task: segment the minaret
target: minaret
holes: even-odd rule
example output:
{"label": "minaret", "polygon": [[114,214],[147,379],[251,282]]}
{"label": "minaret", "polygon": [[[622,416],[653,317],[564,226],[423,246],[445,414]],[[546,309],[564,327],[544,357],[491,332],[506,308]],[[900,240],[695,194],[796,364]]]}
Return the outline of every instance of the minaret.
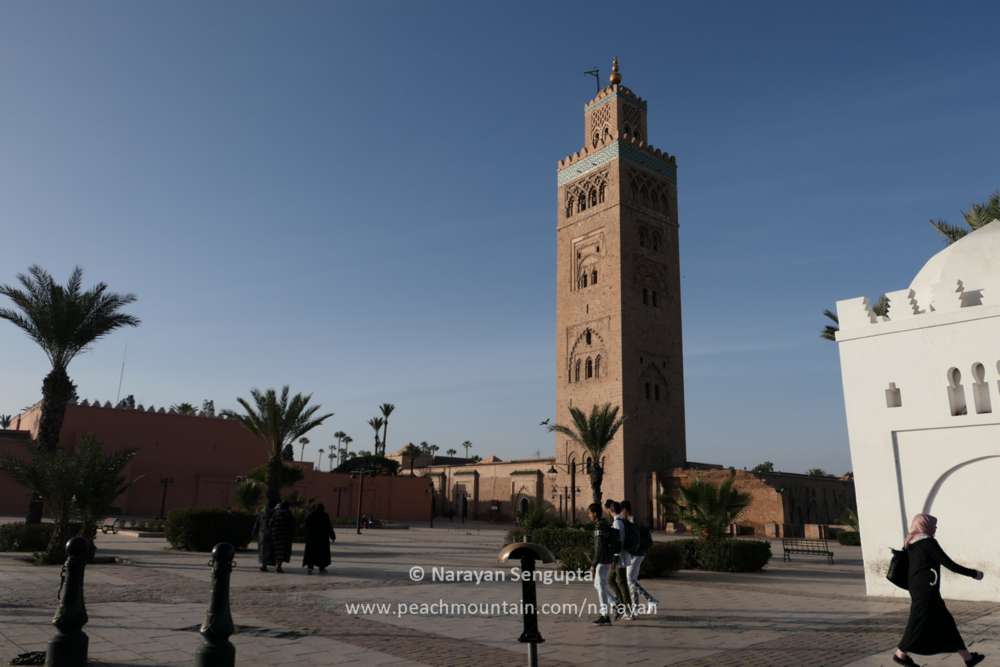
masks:
{"label": "minaret", "polygon": [[[686,462],[684,415],[676,172],[675,158],[648,145],[647,102],[623,85],[617,58],[613,61],[609,84],[584,106],[584,148],[557,163],[557,423],[570,424],[569,407],[576,406],[588,413],[594,404],[618,405],[627,420],[605,455],[604,498],[630,499],[638,517],[653,515],[657,474]],[[562,436],[556,436],[556,459],[559,464],[584,461],[587,455],[573,446]],[[586,473],[577,472],[577,509],[581,514],[592,498]],[[568,485],[569,476],[562,473],[556,484]]]}

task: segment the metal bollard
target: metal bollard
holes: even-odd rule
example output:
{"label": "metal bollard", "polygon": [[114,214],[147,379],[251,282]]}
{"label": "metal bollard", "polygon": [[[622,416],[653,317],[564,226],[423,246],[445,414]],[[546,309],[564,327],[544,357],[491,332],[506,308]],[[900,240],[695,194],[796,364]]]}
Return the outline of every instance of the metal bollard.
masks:
{"label": "metal bollard", "polygon": [[542,545],[522,542],[506,545],[501,551],[497,559],[502,563],[519,558],[522,581],[523,630],[517,641],[529,644],[529,667],[538,667],[538,644],[545,641],[538,628],[536,584],[534,578],[535,564],[536,560],[540,560],[544,563],[550,563],[555,560],[550,551]]}
{"label": "metal bollard", "polygon": [[87,539],[78,536],[71,539],[66,543],[67,556],[63,569],[60,587],[60,601],[52,622],[57,627],[57,633],[49,643],[46,656],[45,667],[87,667],[89,639],[82,629],[88,621],[84,600],[84,573],[90,546]]}
{"label": "metal bollard", "polygon": [[229,640],[234,631],[229,599],[230,577],[234,564],[235,547],[228,543],[220,543],[215,545],[212,552],[212,565],[213,569],[211,601],[205,620],[200,629],[200,633],[205,641],[196,653],[195,667],[235,667],[235,648]]}

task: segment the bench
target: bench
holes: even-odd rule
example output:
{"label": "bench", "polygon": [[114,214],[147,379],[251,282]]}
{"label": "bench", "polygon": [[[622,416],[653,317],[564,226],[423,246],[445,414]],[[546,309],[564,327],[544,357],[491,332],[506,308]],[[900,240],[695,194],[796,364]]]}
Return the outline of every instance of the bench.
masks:
{"label": "bench", "polygon": [[790,554],[795,553],[801,554],[826,556],[831,564],[833,564],[833,554],[826,539],[782,538],[783,557],[783,561],[791,561]]}
{"label": "bench", "polygon": [[104,519],[100,527],[101,532],[105,534],[109,533],[116,534],[118,533],[120,526],[120,520],[116,517],[109,517]]}

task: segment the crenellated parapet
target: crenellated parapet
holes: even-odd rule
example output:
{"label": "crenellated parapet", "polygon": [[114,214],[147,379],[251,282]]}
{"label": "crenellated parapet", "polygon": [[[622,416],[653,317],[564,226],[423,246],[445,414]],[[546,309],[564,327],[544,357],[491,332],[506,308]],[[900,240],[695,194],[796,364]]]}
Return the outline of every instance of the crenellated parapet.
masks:
{"label": "crenellated parapet", "polygon": [[934,324],[935,314],[967,315],[972,318],[989,315],[985,311],[1000,307],[1000,219],[994,221],[968,234],[931,258],[913,280],[909,288],[887,292],[888,307],[884,315],[877,315],[867,298],[860,297],[838,301],[836,305],[840,331],[845,332],[912,320],[915,326],[928,326]]}
{"label": "crenellated parapet", "polygon": [[187,416],[208,419],[227,419],[228,415],[224,412],[210,415],[199,412],[192,414],[183,414],[178,412],[172,407],[168,409],[162,406],[158,408],[153,405],[147,406],[140,404],[132,406],[121,403],[114,405],[109,401],[102,403],[98,400],[91,401],[85,399],[70,401],[69,405],[74,406],[129,412],[136,412],[152,414]]}

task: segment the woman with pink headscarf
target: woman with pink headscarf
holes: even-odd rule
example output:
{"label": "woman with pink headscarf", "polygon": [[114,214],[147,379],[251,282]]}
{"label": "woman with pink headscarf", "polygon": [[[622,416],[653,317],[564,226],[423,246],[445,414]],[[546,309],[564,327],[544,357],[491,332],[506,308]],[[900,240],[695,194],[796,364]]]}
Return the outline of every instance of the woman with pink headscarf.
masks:
{"label": "woman with pink headscarf", "polygon": [[966,648],[953,617],[947,609],[940,593],[940,569],[942,565],[953,572],[979,580],[983,579],[983,573],[957,564],[950,559],[934,538],[937,526],[937,518],[927,514],[916,514],[913,519],[904,546],[909,560],[908,585],[912,601],[908,623],[902,639],[893,657],[894,662],[903,665],[916,666],[909,652],[925,655],[958,652],[967,666],[975,665],[985,660],[981,653],[970,653]]}

